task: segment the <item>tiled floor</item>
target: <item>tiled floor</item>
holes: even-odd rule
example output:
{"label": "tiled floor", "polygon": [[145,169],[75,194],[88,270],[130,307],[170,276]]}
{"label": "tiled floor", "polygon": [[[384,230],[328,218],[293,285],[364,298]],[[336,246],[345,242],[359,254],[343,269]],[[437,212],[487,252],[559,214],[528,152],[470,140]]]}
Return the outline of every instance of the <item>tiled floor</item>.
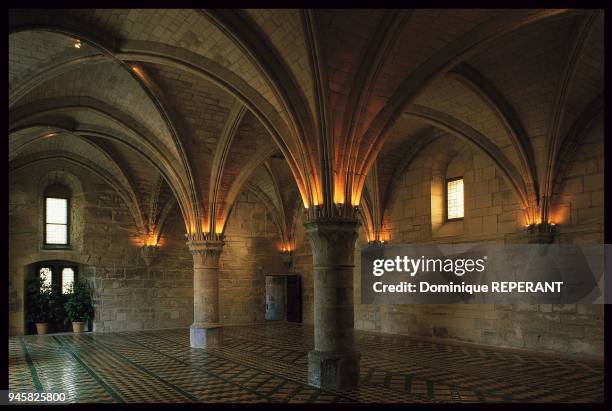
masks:
{"label": "tiled floor", "polygon": [[225,344],[221,349],[195,350],[189,348],[189,334],[187,329],[74,335],[70,334],[39,336],[13,337],[9,339],[9,383],[11,392],[24,391],[64,392],[69,402],[383,402],[472,402],[476,401],[533,402],[603,402],[603,363],[573,360],[493,349],[431,343],[394,335],[356,332],[359,349],[362,353],[360,389],[348,392],[336,392],[321,390],[307,385],[307,352],[312,348],[313,327],[294,324],[273,323],[264,325],[225,327],[224,332]]}

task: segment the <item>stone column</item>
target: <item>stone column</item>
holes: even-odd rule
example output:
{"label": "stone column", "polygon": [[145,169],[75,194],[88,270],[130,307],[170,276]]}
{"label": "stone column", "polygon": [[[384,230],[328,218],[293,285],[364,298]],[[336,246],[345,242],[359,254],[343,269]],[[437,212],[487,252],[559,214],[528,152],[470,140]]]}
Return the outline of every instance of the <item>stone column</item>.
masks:
{"label": "stone column", "polygon": [[353,286],[354,252],[358,223],[357,219],[316,219],[305,223],[306,231],[309,237],[313,255],[314,287],[314,313],[315,333],[314,350],[308,354],[308,383],[321,388],[334,389],[351,389],[358,386],[360,354],[356,351],[353,332],[354,326]]}
{"label": "stone column", "polygon": [[222,344],[222,326],[220,322],[219,305],[219,261],[224,242],[216,240],[204,240],[202,241],[191,241],[187,243],[194,259],[194,321],[190,328],[190,347],[195,348],[202,348],[218,346]]}

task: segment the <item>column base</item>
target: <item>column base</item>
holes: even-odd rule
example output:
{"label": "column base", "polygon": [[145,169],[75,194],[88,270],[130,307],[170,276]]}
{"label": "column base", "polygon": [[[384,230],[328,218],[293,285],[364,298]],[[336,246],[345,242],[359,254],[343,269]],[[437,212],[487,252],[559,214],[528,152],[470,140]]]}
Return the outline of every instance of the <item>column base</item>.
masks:
{"label": "column base", "polygon": [[193,348],[199,348],[218,347],[222,345],[223,337],[223,329],[222,324],[195,324],[195,323],[190,326],[190,346]]}
{"label": "column base", "polygon": [[344,353],[346,352],[332,352],[312,351],[308,353],[308,383],[316,387],[324,389],[346,390],[350,390],[358,387],[359,379],[360,354],[357,352]]}

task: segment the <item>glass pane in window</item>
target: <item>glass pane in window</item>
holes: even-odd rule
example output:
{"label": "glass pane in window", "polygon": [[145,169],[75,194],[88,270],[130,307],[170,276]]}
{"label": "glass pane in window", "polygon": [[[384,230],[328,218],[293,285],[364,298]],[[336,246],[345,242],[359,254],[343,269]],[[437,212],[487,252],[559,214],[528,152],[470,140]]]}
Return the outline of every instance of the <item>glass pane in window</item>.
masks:
{"label": "glass pane in window", "polygon": [[458,180],[448,181],[447,184],[447,218],[449,219],[464,218],[464,190],[463,179],[456,179]]}
{"label": "glass pane in window", "polygon": [[62,294],[68,294],[71,289],[72,284],[74,280],[74,270],[71,268],[67,267],[62,269]]}
{"label": "glass pane in window", "polygon": [[67,213],[68,203],[68,199],[56,198],[46,198],[46,223],[63,224],[67,224],[68,220],[67,219],[68,215]]}
{"label": "glass pane in window", "polygon": [[52,273],[51,269],[47,267],[44,267],[39,270],[39,274],[40,278],[42,278],[43,282],[43,286],[47,287],[51,287],[52,277]]}
{"label": "glass pane in window", "polygon": [[67,244],[67,225],[55,224],[46,224],[46,244]]}

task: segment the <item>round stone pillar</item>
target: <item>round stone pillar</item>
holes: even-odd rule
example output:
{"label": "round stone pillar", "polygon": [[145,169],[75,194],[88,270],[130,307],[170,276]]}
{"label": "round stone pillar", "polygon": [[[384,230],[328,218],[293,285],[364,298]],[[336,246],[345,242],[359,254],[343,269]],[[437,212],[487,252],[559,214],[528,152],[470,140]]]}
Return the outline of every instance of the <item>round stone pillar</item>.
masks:
{"label": "round stone pillar", "polygon": [[313,255],[314,295],[314,315],[315,333],[314,350],[308,354],[308,383],[320,388],[348,390],[358,386],[360,354],[355,350],[354,335],[353,275],[354,265],[354,249],[357,236],[358,221],[353,219],[315,219],[304,224],[309,238]]}
{"label": "round stone pillar", "polygon": [[194,263],[194,321],[190,328],[190,347],[195,348],[202,348],[218,346],[222,344],[222,326],[220,322],[219,305],[219,261],[223,245],[223,241],[202,240],[204,241],[191,241],[187,243],[193,257]]}

